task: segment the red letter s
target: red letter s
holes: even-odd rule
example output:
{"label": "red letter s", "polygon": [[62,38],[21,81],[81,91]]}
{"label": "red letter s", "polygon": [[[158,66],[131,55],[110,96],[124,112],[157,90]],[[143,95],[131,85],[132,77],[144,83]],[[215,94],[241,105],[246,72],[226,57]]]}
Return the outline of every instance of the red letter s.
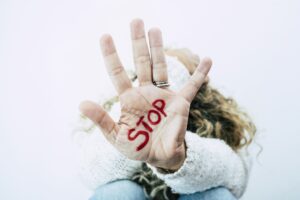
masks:
{"label": "red letter s", "polygon": [[136,151],[138,151],[145,147],[149,140],[149,136],[148,132],[141,130],[138,131],[137,134],[136,134],[133,136],[131,136],[131,132],[132,133],[136,130],[134,129],[130,129],[128,132],[128,139],[131,141],[135,140],[139,135],[143,135],[145,136],[145,140],[136,148]]}

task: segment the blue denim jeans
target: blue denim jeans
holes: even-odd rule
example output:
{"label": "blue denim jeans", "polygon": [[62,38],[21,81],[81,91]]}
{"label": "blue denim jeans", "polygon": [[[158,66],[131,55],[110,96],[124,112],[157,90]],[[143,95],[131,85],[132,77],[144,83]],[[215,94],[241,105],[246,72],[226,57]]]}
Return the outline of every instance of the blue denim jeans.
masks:
{"label": "blue denim jeans", "polygon": [[[97,189],[93,195],[89,200],[146,200],[142,187],[136,183],[129,180],[119,180],[102,186]],[[236,198],[226,189],[222,187],[212,189],[202,192],[198,192],[191,194],[184,194],[180,195],[179,200],[236,200]]]}

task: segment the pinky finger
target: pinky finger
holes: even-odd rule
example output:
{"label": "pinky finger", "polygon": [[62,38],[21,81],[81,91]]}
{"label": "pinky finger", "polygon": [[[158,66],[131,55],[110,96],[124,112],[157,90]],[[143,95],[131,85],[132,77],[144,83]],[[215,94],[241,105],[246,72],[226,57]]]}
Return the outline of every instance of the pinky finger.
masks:
{"label": "pinky finger", "polygon": [[80,104],[79,108],[83,115],[87,117],[91,120],[98,126],[100,127],[104,135],[110,142],[114,142],[115,135],[118,131],[118,127],[117,125],[105,110],[99,105],[93,102],[89,101],[85,101]]}
{"label": "pinky finger", "polygon": [[212,65],[212,62],[210,58],[204,58],[195,70],[193,74],[187,82],[179,92],[179,96],[180,95],[186,99],[187,101],[191,103],[200,88],[205,81],[208,73]]}

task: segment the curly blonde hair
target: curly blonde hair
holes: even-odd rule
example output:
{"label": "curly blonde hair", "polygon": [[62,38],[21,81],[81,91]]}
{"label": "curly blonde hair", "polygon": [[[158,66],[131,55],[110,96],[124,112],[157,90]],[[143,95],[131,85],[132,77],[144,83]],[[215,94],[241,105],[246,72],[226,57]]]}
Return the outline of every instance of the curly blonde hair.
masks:
{"label": "curly blonde hair", "polygon": [[[235,100],[231,98],[227,98],[217,90],[213,88],[207,82],[201,86],[201,87],[191,104],[187,129],[192,132],[196,133],[202,137],[218,138],[224,140],[232,149],[237,150],[251,143],[256,133],[256,127],[248,115],[240,109]],[[199,58],[187,49],[166,49],[165,53],[170,56],[174,56],[187,67],[190,73],[192,73],[199,63]]]}

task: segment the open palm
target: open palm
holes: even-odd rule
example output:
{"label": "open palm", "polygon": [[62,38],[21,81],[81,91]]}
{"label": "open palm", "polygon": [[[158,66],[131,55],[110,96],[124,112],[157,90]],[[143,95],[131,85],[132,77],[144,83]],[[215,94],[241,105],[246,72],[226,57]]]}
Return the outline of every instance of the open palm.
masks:
{"label": "open palm", "polygon": [[121,106],[121,116],[118,122],[114,122],[107,112],[97,104],[89,101],[81,103],[80,108],[83,114],[89,118],[100,127],[104,135],[113,146],[123,154],[131,159],[144,161],[154,166],[169,169],[177,169],[183,162],[185,158],[185,148],[184,139],[187,126],[190,104],[203,82],[211,66],[211,60],[207,58],[202,60],[190,79],[182,88],[178,93],[172,91],[166,87],[157,87],[154,83],[168,82],[167,67],[163,50],[163,44],[160,30],[156,28],[149,31],[149,35],[150,53],[149,53],[147,41],[145,36],[144,25],[141,20],[133,20],[131,24],[131,33],[133,48],[133,52],[137,75],[139,83],[139,87],[133,87],[120,61],[111,36],[105,34],[101,39],[100,44],[108,73],[118,93]]}

